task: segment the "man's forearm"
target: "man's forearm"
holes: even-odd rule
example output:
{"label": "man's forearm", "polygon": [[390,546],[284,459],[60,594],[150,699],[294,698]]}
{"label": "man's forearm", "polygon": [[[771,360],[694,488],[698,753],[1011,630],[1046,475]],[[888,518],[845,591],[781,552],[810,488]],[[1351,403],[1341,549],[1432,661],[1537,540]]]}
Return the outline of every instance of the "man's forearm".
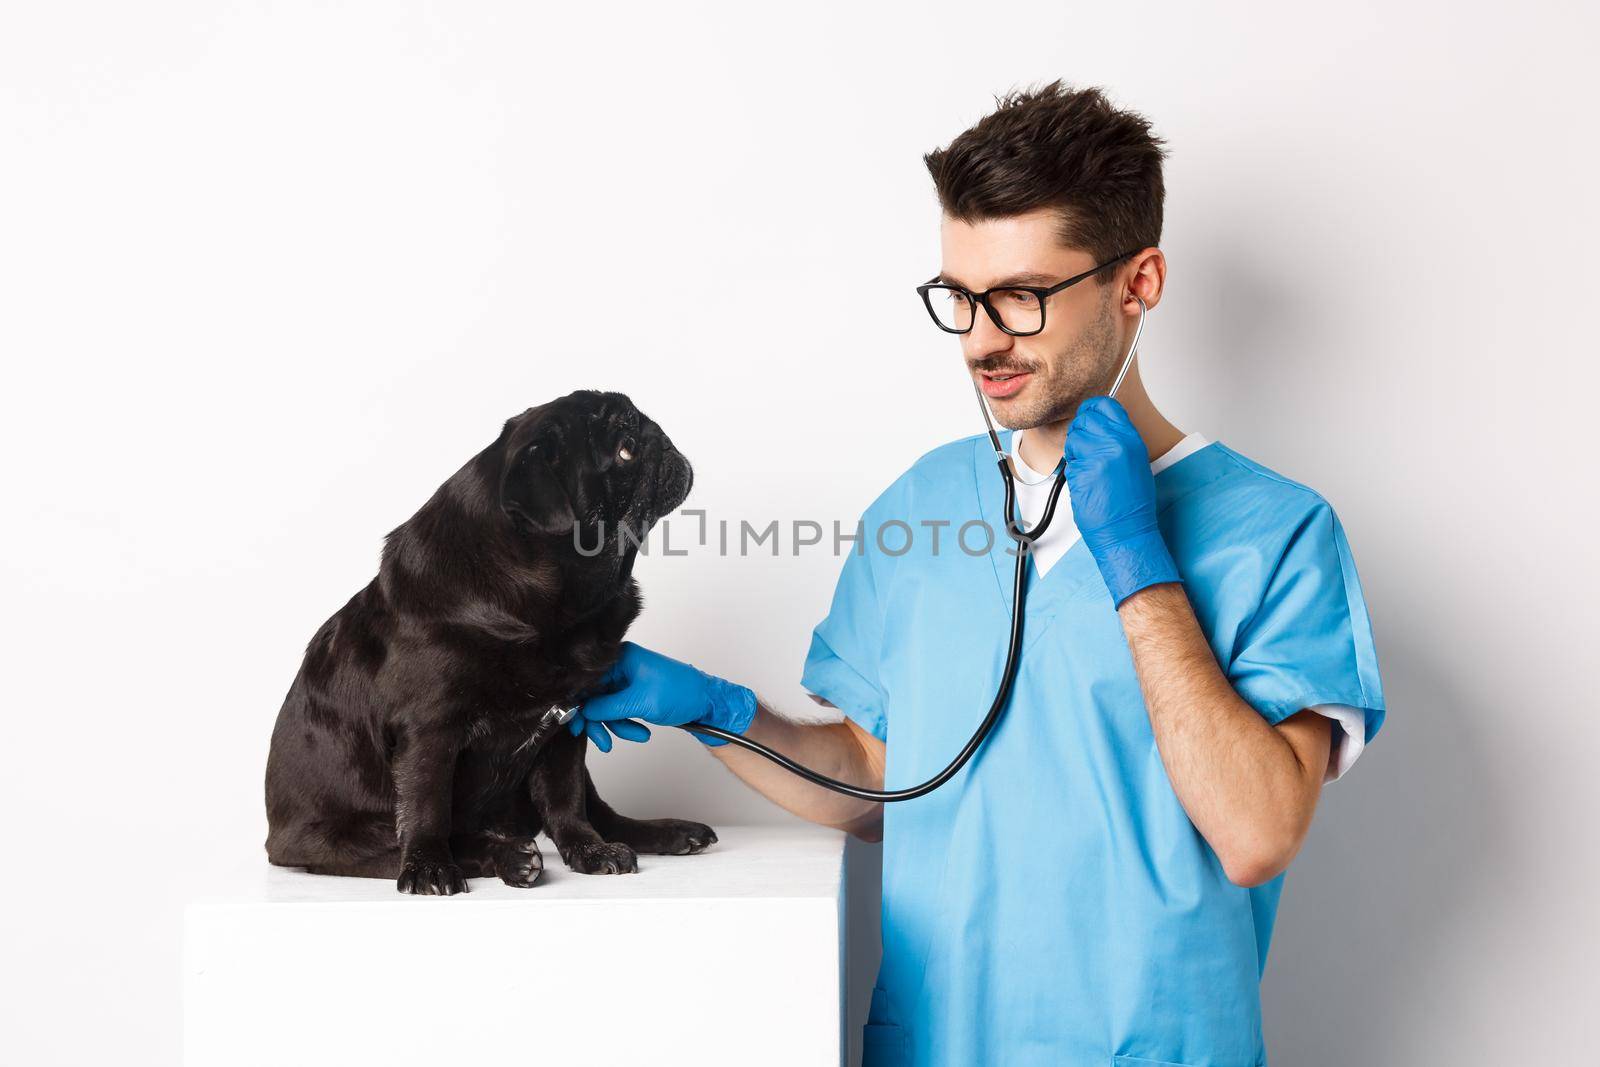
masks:
{"label": "man's forearm", "polygon": [[1282,870],[1297,851],[1310,822],[1325,767],[1304,765],[1294,746],[1237,694],[1220,668],[1180,583],[1150,585],[1124,600],[1119,611],[1163,762],[1176,795],[1194,824],[1220,858],[1231,880],[1241,884],[1259,884]]}
{"label": "man's forearm", "polygon": [[[747,784],[778,805],[809,821],[846,830],[869,841],[881,839],[881,803],[860,800],[823,788],[796,775],[760,755],[731,743],[707,749]],[[880,755],[868,752],[848,723],[799,723],[788,720],[762,703],[744,735],[828,776],[851,784],[876,789],[883,789],[883,763]]]}

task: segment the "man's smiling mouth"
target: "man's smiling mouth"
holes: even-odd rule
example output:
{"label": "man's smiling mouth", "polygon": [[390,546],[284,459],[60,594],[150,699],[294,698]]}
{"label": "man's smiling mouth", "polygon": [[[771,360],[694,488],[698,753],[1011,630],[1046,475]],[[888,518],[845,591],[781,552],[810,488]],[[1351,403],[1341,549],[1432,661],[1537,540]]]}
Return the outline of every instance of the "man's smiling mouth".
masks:
{"label": "man's smiling mouth", "polygon": [[984,395],[992,399],[1006,399],[1012,397],[1024,387],[1031,378],[1031,371],[1010,371],[1008,372],[980,372],[980,388]]}

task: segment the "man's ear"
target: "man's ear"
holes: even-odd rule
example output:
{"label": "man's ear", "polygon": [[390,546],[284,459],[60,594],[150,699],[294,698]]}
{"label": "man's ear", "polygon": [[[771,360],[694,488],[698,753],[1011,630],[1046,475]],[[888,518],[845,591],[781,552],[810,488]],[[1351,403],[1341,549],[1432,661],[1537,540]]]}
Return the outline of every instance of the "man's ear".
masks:
{"label": "man's ear", "polygon": [[571,530],[576,520],[568,495],[554,471],[550,449],[546,444],[535,444],[519,451],[503,472],[500,488],[500,504],[507,513],[519,515],[538,533],[550,535],[564,534]]}

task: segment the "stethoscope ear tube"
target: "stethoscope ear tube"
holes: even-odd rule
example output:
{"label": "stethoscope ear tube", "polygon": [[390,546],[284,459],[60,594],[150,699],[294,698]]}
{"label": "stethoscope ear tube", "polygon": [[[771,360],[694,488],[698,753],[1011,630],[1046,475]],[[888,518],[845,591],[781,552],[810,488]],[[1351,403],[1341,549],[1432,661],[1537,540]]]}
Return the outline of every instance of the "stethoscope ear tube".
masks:
{"label": "stethoscope ear tube", "polygon": [[[1065,461],[1058,462],[1055,478],[1041,519],[1030,529],[1024,529],[1015,514],[1015,490],[1009,459],[999,440],[993,419],[976,381],[973,386],[998,463],[1004,487],[1004,511],[1007,533],[1017,544],[1017,560],[1014,575],[1009,644],[1000,684],[985,718],[955,759],[935,776],[916,786],[897,790],[875,790],[854,785],[823,775],[768,747],[734,732],[696,723],[682,724],[680,728],[695,734],[715,737],[760,754],[795,774],[825,788],[860,799],[878,802],[904,801],[923,796],[944,784],[964,767],[989,734],[1007,704],[1017,672],[1022,641],[1028,560],[1034,543],[1048,529],[1065,482]],[[1114,397],[1129,372],[1144,324],[1147,305],[1135,294],[1140,306],[1140,316],[1134,337],[1108,395]]]}
{"label": "stethoscope ear tube", "polygon": [[1148,305],[1137,294],[1133,294],[1140,306],[1140,315],[1133,339],[1119,371],[1107,395],[1111,398],[1115,397],[1130,369],[1136,353],[1137,347],[1144,325]]}

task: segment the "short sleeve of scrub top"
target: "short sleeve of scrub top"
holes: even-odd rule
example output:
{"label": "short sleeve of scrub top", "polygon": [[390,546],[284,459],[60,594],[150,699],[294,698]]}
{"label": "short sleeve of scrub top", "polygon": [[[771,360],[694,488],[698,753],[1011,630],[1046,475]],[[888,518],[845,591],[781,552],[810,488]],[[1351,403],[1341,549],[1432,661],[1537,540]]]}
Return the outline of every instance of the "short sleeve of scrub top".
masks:
{"label": "short sleeve of scrub top", "polygon": [[1321,705],[1341,705],[1359,712],[1364,720],[1363,746],[1383,724],[1384,704],[1367,609],[1344,531],[1332,507],[1316,497],[1289,537],[1273,567],[1258,605],[1243,627],[1225,671],[1236,691],[1270,723],[1276,724],[1300,710]]}
{"label": "short sleeve of scrub top", "polygon": [[857,529],[857,539],[845,556],[828,615],[814,629],[800,684],[814,696],[830,704],[881,741],[887,741],[886,698],[879,684],[877,668],[882,640],[882,608],[877,591],[878,577],[873,570],[882,560],[870,550],[875,517],[897,489],[892,485],[867,511]]}

